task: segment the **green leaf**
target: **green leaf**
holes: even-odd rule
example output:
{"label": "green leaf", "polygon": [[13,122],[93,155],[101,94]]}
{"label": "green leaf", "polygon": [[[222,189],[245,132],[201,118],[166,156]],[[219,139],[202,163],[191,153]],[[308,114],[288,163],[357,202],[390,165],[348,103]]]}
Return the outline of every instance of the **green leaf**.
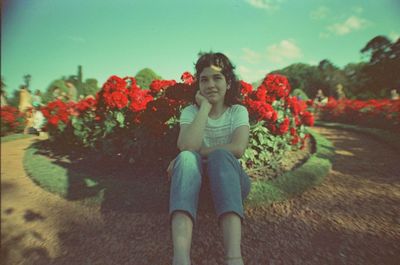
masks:
{"label": "green leaf", "polygon": [[121,128],[123,128],[124,127],[125,117],[121,112],[117,112],[116,115],[116,119],[118,122]]}

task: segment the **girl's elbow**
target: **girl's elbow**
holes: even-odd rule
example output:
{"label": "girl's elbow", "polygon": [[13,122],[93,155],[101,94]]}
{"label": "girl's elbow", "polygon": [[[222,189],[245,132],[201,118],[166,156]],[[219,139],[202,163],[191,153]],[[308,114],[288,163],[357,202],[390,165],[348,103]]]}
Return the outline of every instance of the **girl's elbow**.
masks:
{"label": "girl's elbow", "polygon": [[235,154],[234,152],[235,157],[239,159],[244,155],[246,148],[237,148],[237,150],[235,150]]}

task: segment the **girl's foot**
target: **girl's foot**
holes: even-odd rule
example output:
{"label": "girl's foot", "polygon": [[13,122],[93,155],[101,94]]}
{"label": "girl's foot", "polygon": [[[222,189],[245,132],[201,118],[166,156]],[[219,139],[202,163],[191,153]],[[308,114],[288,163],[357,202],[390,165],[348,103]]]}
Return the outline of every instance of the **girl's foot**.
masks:
{"label": "girl's foot", "polygon": [[225,264],[228,265],[244,265],[243,258],[241,257],[225,257]]}

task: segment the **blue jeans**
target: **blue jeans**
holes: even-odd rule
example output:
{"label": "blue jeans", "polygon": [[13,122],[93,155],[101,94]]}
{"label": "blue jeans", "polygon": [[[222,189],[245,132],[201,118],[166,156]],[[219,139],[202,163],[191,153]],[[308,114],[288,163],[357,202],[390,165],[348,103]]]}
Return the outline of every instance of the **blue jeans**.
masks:
{"label": "blue jeans", "polygon": [[229,151],[222,149],[218,149],[209,154],[207,159],[207,163],[203,166],[201,157],[198,153],[189,151],[182,151],[177,157],[173,169],[170,193],[170,202],[169,211],[170,215],[176,211],[185,211],[192,219],[195,223],[197,211],[199,194],[204,174],[208,176],[215,209],[218,217],[225,213],[232,212],[238,214],[242,219],[244,218],[243,201],[250,192],[250,181],[249,176],[245,173],[238,160]]}

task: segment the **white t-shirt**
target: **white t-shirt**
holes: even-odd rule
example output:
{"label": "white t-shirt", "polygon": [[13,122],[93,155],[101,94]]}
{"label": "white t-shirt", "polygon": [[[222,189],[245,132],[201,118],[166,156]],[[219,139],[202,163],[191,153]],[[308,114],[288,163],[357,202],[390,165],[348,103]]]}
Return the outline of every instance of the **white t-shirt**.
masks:
{"label": "white t-shirt", "polygon": [[[247,110],[244,106],[240,105],[232,105],[217,119],[212,119],[208,117],[203,142],[203,146],[208,147],[212,147],[217,145],[226,144],[231,142],[233,132],[237,128],[244,125],[249,126],[249,115]],[[180,124],[191,124],[193,121],[199,110],[197,106],[193,105],[190,105],[183,109],[180,118]]]}

